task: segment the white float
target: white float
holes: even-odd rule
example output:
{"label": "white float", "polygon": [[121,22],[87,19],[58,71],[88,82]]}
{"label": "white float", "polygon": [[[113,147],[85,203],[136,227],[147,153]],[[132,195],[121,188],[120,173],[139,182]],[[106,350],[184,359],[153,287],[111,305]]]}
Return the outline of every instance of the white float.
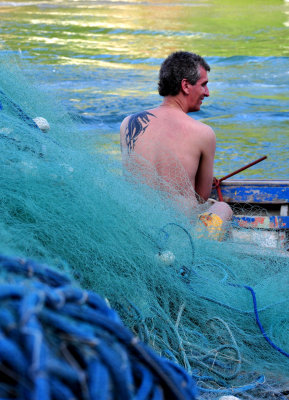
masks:
{"label": "white float", "polygon": [[40,128],[42,132],[48,132],[50,128],[50,126],[48,122],[45,118],[41,117],[37,117],[32,120],[36,123],[35,124]]}

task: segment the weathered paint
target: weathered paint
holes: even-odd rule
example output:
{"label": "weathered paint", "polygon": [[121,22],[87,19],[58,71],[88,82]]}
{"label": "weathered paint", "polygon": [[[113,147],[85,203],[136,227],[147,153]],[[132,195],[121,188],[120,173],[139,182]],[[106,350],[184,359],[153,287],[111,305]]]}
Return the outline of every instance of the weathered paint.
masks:
{"label": "weathered paint", "polygon": [[[288,213],[289,197],[289,181],[272,181],[231,180],[222,182],[220,186],[224,201],[233,204],[244,204],[244,212],[246,212],[246,208],[245,204],[252,205],[259,205],[261,209],[265,209],[268,213],[267,215],[258,215],[258,206],[256,209],[256,215],[237,215],[233,217],[232,234],[237,240],[247,241],[251,243],[258,243],[259,246],[278,248],[283,249],[288,247],[289,235],[289,217]],[[211,197],[218,199],[217,190],[212,190]]]}
{"label": "weathered paint", "polygon": [[246,228],[265,229],[282,230],[289,229],[289,216],[233,216],[233,220],[239,227]]}
{"label": "weathered paint", "polygon": [[[289,235],[289,217],[288,213],[289,195],[289,181],[260,181],[240,180],[222,182],[220,186],[224,201],[233,204],[244,204],[244,212],[246,212],[245,204],[252,205],[258,205],[263,209],[267,210],[268,215],[258,215],[258,206],[256,209],[256,215],[237,215],[233,217],[232,233],[234,237],[253,243],[257,243],[263,247],[287,248]],[[217,190],[213,190],[210,196],[218,200]],[[278,215],[275,214],[277,210]]]}
{"label": "weathered paint", "polygon": [[[241,180],[237,181],[226,181],[222,182],[220,188],[225,202],[234,203],[267,204],[289,204],[289,181],[286,180],[282,181],[252,181],[248,180],[244,181]],[[218,198],[216,190],[212,190],[212,198]]]}

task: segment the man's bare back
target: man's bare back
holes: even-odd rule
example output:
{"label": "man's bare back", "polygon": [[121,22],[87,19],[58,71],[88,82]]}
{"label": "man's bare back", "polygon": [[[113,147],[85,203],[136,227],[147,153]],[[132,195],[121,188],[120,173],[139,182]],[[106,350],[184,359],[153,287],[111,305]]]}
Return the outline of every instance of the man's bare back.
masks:
{"label": "man's bare back", "polygon": [[[150,165],[154,166],[157,174],[172,185],[177,191],[180,196],[185,196],[189,193],[188,203],[193,207],[196,203],[196,199],[193,193],[196,192],[201,201],[206,201],[211,193],[213,178],[213,167],[216,144],[216,140],[214,132],[210,127],[188,116],[189,112],[198,111],[205,97],[209,96],[207,71],[211,70],[202,58],[191,53],[179,52],[167,58],[162,67],[160,73],[159,93],[164,96],[163,102],[159,107],[128,116],[122,123],[120,131],[122,152],[124,159],[129,158],[132,154],[146,160]],[[232,210],[224,203],[218,203],[213,206],[215,212],[216,207],[222,209],[218,214],[223,219],[230,219]],[[165,65],[167,61],[172,64],[170,57],[178,58],[179,68]],[[171,74],[178,75],[173,87]],[[187,72],[183,66],[187,62]],[[180,168],[176,171],[177,163]],[[168,71],[170,67],[173,72],[169,71],[170,77]],[[194,63],[194,57],[198,60]]]}
{"label": "man's bare back", "polygon": [[[208,126],[191,118],[178,108],[167,105],[162,105],[157,108],[146,111],[129,117],[124,120],[121,129],[121,139],[123,151],[133,152],[141,157],[145,159],[155,167],[158,174],[165,179],[168,177],[172,177],[177,173],[176,168],[176,161],[179,162],[189,180],[192,187],[202,199],[207,200],[211,191],[213,176],[213,166],[215,150],[215,135],[212,129]],[[178,184],[178,189],[181,195],[188,188]],[[183,179],[184,185],[188,180]]]}

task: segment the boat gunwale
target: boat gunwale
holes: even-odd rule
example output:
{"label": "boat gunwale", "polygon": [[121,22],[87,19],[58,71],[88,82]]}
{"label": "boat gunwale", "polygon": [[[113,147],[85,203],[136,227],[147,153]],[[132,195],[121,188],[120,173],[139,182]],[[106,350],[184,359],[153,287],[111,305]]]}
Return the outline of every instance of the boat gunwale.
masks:
{"label": "boat gunwale", "polygon": [[270,187],[277,186],[288,186],[289,188],[289,180],[258,180],[241,179],[237,180],[229,180],[223,181],[221,182],[221,186],[239,186],[241,187],[246,185],[249,186],[261,186],[266,187],[266,186]]}

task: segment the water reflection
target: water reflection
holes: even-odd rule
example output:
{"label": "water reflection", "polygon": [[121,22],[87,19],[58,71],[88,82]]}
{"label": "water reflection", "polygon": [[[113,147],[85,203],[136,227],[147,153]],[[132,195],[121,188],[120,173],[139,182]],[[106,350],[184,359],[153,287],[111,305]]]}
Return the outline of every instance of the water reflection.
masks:
{"label": "water reflection", "polygon": [[287,34],[288,4],[280,0],[258,1],[253,2],[248,0],[232,2],[228,0],[216,1],[212,0],[195,2],[171,1],[145,1],[141,2],[129,1],[76,1],[72,2],[51,0],[50,2],[23,2],[19,1],[1,3],[0,9],[2,25],[1,39],[13,49],[27,52],[36,59],[51,63],[86,63],[88,59],[98,60],[106,56],[111,64],[118,62],[129,64],[138,59],[146,63],[149,58],[162,58],[175,49],[193,50],[204,55],[228,57],[232,55],[275,56],[288,55]]}

